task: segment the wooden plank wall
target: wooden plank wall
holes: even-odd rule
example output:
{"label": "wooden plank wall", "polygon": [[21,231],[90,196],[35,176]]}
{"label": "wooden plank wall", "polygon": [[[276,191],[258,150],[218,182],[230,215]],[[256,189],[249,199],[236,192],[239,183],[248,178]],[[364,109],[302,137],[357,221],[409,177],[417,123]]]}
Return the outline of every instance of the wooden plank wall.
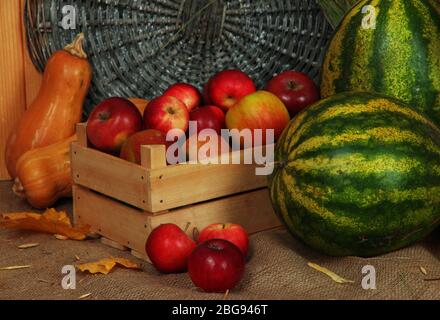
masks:
{"label": "wooden plank wall", "polygon": [[4,155],[7,139],[11,131],[37,93],[40,85],[42,77],[34,67],[29,57],[26,45],[25,34],[25,30],[23,26],[23,12],[25,0],[1,0],[0,3],[0,76],[0,180],[6,180],[10,178],[5,167]]}

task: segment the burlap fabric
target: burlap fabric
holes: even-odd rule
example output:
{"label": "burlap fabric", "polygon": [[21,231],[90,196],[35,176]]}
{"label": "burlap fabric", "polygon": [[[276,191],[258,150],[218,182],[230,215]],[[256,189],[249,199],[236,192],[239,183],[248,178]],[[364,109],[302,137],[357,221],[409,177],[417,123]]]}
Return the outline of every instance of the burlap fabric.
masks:
{"label": "burlap fabric", "polygon": [[[354,257],[340,258],[333,258],[316,253],[292,238],[284,229],[278,229],[251,236],[252,256],[248,264],[245,278],[239,287],[229,294],[229,299],[440,299],[440,281],[425,281],[440,277],[440,230],[426,240],[409,248],[376,258],[364,259]],[[160,275],[148,263],[143,263],[144,272],[117,269],[108,275],[93,275],[77,273],[77,290],[64,290],[61,286],[62,275],[61,270],[63,266],[92,261],[111,256],[121,256],[139,261],[129,254],[106,246],[97,241],[80,242],[55,240],[54,236],[17,231],[0,230],[0,267],[19,265],[32,265],[32,268],[13,271],[0,271],[0,299],[77,299],[85,294],[91,293],[88,299],[222,299],[223,295],[204,293],[195,288],[186,274],[172,275]],[[25,203],[14,198],[9,191],[10,183],[0,183],[0,213],[29,209]],[[313,262],[327,268],[348,279],[355,280],[354,284],[337,284],[325,275],[307,266],[307,262]],[[366,265],[375,266],[377,277],[377,290],[364,290],[361,285],[363,276],[361,270]],[[20,251],[17,246],[25,243],[40,243],[38,247]],[[71,204],[67,202],[60,206],[71,211]],[[420,267],[426,268],[427,276],[421,272]],[[82,260],[77,262],[76,255]]]}

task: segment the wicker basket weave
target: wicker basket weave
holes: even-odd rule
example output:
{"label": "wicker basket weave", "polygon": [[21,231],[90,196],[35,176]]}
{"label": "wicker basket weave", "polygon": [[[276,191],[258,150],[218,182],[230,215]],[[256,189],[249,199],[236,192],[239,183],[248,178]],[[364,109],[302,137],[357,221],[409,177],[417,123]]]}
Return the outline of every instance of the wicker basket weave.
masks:
{"label": "wicker basket weave", "polygon": [[[296,69],[307,73],[317,81],[319,74],[321,61],[332,31],[315,0],[116,0],[27,0],[25,14],[28,46],[33,61],[39,70],[43,70],[49,56],[70,42],[77,33],[84,32],[86,36],[86,48],[94,69],[94,79],[86,109],[86,114],[98,101],[110,96],[118,96],[151,98],[159,95],[172,83],[184,81],[201,87],[217,71],[232,68],[238,68],[249,74],[261,88],[273,75],[287,69]],[[61,23],[64,17],[62,8],[67,5],[73,5],[76,10],[76,30],[65,30]]]}

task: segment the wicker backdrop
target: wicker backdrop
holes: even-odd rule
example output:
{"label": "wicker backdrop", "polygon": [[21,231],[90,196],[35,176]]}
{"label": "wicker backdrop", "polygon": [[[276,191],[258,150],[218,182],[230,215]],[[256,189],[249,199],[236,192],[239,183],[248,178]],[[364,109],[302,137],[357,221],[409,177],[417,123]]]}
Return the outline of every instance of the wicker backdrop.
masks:
{"label": "wicker backdrop", "polygon": [[[229,68],[238,68],[249,74],[261,88],[275,74],[283,70],[294,69],[305,72],[318,81],[321,63],[332,29],[314,0],[183,0],[179,1],[161,0],[110,0],[106,1],[78,0],[27,0],[25,14],[28,46],[34,64],[42,71],[51,53],[68,44],[78,32],[84,32],[86,36],[86,50],[94,67],[94,78],[92,88],[86,108],[86,114],[99,101],[108,96],[117,96],[152,98],[161,94],[170,84],[182,81],[194,84],[201,89],[209,77],[221,70]],[[76,30],[65,30],[61,22],[67,15],[62,13],[66,5],[74,5]]]}

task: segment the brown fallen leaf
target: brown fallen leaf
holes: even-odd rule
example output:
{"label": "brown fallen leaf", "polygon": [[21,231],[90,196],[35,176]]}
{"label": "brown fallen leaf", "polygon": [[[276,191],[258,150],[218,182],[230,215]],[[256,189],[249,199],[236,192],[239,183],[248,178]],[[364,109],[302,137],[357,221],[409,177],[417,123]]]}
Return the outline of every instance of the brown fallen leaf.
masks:
{"label": "brown fallen leaf", "polygon": [[354,283],[354,281],[345,279],[341,277],[335,273],[329,270],[314,263],[309,262],[308,265],[310,267],[316,270],[325,274],[329,277],[334,281],[341,284],[350,283]]}
{"label": "brown fallen leaf", "polygon": [[99,273],[107,275],[116,265],[122,266],[128,269],[132,269],[141,270],[141,266],[124,258],[115,258],[111,257],[111,258],[102,259],[102,260],[95,262],[88,263],[75,266],[81,271],[84,272],[88,271],[93,274]]}
{"label": "brown fallen leaf", "polygon": [[27,249],[34,248],[39,246],[39,243],[28,243],[30,244],[26,244],[20,245],[17,247],[20,249]]}
{"label": "brown fallen leaf", "polygon": [[54,209],[48,209],[42,214],[27,212],[23,212],[4,214],[0,216],[0,227],[11,229],[27,230],[53,234],[59,234],[73,240],[85,240],[90,229],[90,226],[77,226],[73,227],[71,222],[66,212],[64,211],[57,211]]}
{"label": "brown fallen leaf", "polygon": [[0,270],[17,270],[31,268],[31,265],[24,265],[20,266],[13,266],[5,267],[1,267]]}

